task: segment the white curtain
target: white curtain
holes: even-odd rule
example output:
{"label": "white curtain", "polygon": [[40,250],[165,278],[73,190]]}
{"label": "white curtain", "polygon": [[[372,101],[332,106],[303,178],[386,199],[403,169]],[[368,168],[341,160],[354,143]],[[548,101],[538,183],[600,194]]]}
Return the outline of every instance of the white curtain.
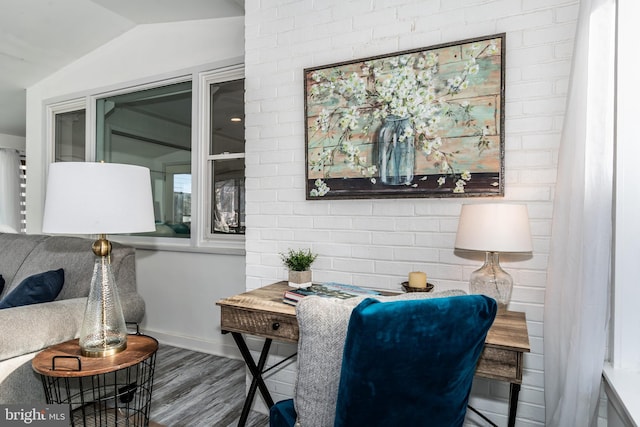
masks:
{"label": "white curtain", "polygon": [[19,154],[15,149],[0,148],[0,226],[4,231],[12,229],[15,231],[20,231],[20,159]]}
{"label": "white curtain", "polygon": [[547,287],[545,295],[544,336],[546,426],[551,427],[583,427],[596,425],[598,404],[607,337],[608,299],[612,231],[613,141],[615,0],[581,0],[567,105],[561,140],[555,196]]}

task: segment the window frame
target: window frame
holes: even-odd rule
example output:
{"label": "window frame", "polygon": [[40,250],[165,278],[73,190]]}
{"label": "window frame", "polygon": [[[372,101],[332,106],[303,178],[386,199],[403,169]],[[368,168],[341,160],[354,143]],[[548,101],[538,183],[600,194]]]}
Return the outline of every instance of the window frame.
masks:
{"label": "window frame", "polygon": [[221,241],[232,245],[240,239],[244,243],[244,234],[221,234],[212,232],[213,202],[213,164],[214,160],[245,158],[247,152],[239,153],[218,154],[214,155],[210,154],[210,140],[212,132],[210,87],[215,84],[236,80],[245,79],[244,64],[238,64],[214,70],[206,71],[199,74],[198,83],[199,104],[200,118],[206,118],[204,125],[199,127],[199,134],[200,144],[198,145],[200,162],[199,166],[204,173],[204,178],[206,183],[199,195],[204,203],[210,210],[206,212],[199,211],[198,220],[200,222],[203,242]]}

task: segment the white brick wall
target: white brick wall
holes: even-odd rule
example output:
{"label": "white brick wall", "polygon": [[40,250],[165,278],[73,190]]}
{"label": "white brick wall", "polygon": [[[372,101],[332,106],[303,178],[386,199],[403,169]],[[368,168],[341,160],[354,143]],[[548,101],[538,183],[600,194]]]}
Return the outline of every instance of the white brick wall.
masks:
{"label": "white brick wall", "polygon": [[[534,244],[533,258],[502,256],[503,265],[513,276],[516,283],[510,308],[527,313],[531,351],[525,358],[525,371],[518,412],[518,426],[544,425],[544,392],[542,325],[555,170],[578,7],[576,0],[246,0],[247,206],[247,289],[251,289],[287,278],[277,254],[291,247],[309,247],[320,255],[314,266],[314,280],[331,280],[396,290],[411,270],[424,270],[441,289],[466,288],[469,274],[481,265],[482,258],[460,258],[452,251],[462,199],[425,199],[306,201],[304,181],[303,68],[487,35],[506,32],[506,95],[505,200],[525,202],[529,208]],[[508,386],[504,383],[476,380],[471,402],[501,425],[506,423]],[[295,367],[294,363],[269,377],[268,384],[276,400],[292,396]],[[296,350],[292,345],[276,344],[272,362]],[[253,342],[251,347],[258,350],[260,342]]]}

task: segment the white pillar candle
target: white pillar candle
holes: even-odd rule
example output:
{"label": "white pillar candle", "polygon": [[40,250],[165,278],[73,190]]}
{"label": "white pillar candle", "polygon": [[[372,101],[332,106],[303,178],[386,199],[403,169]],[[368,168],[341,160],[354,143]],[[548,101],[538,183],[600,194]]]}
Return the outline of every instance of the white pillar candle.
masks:
{"label": "white pillar candle", "polygon": [[409,275],[409,285],[410,287],[419,288],[426,288],[427,284],[427,277],[426,273],[417,271],[418,272],[410,272]]}

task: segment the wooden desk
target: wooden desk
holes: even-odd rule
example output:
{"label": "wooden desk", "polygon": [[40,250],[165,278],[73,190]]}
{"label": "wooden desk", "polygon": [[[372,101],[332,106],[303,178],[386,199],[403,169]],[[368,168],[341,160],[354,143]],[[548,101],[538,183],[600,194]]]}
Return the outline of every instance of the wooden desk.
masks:
{"label": "wooden desk", "polygon": [[[231,333],[253,377],[238,426],[244,425],[257,388],[259,389],[269,407],[274,403],[262,378],[264,367],[272,340],[295,343],[298,339],[298,325],[295,313],[295,307],[282,302],[284,291],[290,289],[285,281],[270,285],[223,299],[217,302],[221,309],[221,329],[223,333]],[[510,382],[509,415],[509,427],[514,427],[523,369],[523,354],[530,351],[525,314],[520,312],[508,312],[504,315],[497,316],[487,336],[484,349],[477,366],[476,375],[480,377]],[[241,334],[246,334],[265,338],[265,342],[257,365],[253,359]]]}

